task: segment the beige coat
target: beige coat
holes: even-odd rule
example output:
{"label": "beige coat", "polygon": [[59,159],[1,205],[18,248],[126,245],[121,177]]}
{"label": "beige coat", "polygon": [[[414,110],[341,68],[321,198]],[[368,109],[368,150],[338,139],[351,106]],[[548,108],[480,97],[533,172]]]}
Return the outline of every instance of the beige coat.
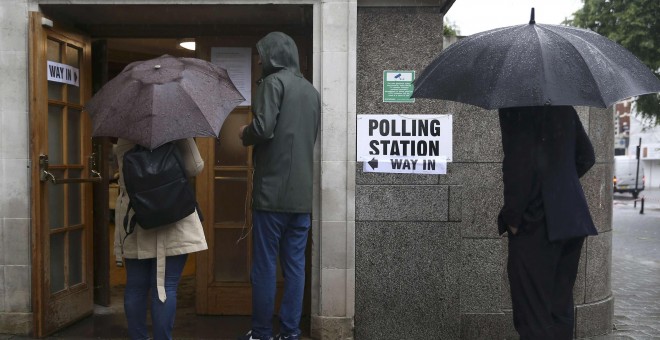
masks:
{"label": "beige coat", "polygon": [[[165,257],[190,253],[208,249],[202,225],[197,212],[169,225],[147,230],[143,229],[137,224],[134,232],[127,236],[124,230],[123,223],[129,204],[129,198],[126,192],[123,177],[120,175],[119,180],[120,192],[117,198],[115,213],[115,230],[114,251],[117,262],[121,262],[122,258],[139,259],[157,258],[157,284],[160,301],[165,301],[164,281],[165,265]],[[190,177],[198,175],[204,167],[204,163],[193,138],[175,141],[178,149],[182,155],[186,174]],[[131,142],[120,138],[114,149],[120,174],[123,170],[123,155],[135,145]],[[130,211],[129,218],[134,214]]]}

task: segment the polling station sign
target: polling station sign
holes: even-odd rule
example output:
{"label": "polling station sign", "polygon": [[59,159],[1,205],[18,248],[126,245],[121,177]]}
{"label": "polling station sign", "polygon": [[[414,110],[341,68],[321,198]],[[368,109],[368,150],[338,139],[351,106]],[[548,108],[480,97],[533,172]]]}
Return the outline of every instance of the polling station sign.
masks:
{"label": "polling station sign", "polygon": [[357,161],[364,162],[364,171],[371,172],[415,173],[438,174],[446,173],[446,163],[452,161],[452,115],[402,115],[357,115]]}
{"label": "polling station sign", "polygon": [[64,83],[76,86],[79,86],[79,69],[68,65],[55,62],[51,61],[47,61],[47,80],[60,83]]}

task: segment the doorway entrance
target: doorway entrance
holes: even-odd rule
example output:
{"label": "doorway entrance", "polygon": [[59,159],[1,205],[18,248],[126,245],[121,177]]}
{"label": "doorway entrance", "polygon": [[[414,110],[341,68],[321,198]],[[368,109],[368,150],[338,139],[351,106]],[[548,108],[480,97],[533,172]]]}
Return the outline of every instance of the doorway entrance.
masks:
{"label": "doorway entrance", "polygon": [[[82,47],[64,42],[89,54],[89,58],[81,59],[80,70],[86,70],[87,85],[79,103],[34,103],[48,108],[35,111],[35,121],[49,122],[51,106],[61,107],[64,113],[81,111],[90,96],[131,62],[149,59],[165,54],[186,57],[195,57],[212,61],[214,48],[236,47],[249,48],[250,91],[255,94],[256,82],[261,72],[257,62],[256,42],[270,31],[282,31],[293,37],[299,48],[302,73],[312,81],[312,7],[308,5],[90,5],[40,5],[43,16],[55,22],[55,27],[43,26],[40,18],[35,18],[34,32],[74,32],[82,41]],[[242,147],[235,136],[239,126],[251,120],[251,107],[243,104],[234,110],[224,123],[219,139],[198,138],[197,143],[205,162],[205,169],[194,181],[198,201],[205,217],[204,226],[209,250],[190,256],[184,272],[184,279],[194,282],[188,296],[194,297],[195,313],[217,315],[251,315],[251,294],[249,281],[251,245],[250,229],[251,225],[250,197],[252,165],[250,149]],[[76,161],[71,171],[64,162],[57,170],[65,173],[78,171],[85,174],[92,165],[98,166],[102,181],[94,184],[80,184],[79,195],[90,195],[77,198],[75,189],[65,189],[64,197],[81,201],[80,210],[88,229],[78,232],[80,223],[71,225],[70,214],[64,214],[63,247],[82,242],[79,251],[63,251],[69,259],[79,253],[80,260],[59,260],[52,249],[40,255],[44,260],[35,266],[35,273],[49,267],[51,275],[59,270],[71,272],[71,262],[87,266],[85,283],[89,290],[83,298],[84,311],[75,315],[63,313],[59,305],[35,307],[35,325],[54,325],[40,328],[36,335],[44,336],[92,313],[92,298],[99,305],[113,305],[110,290],[122,286],[126,278],[122,267],[117,267],[113,253],[113,215],[116,171],[111,151],[111,139],[95,138],[91,144],[89,122],[84,112],[75,141],[80,141],[80,156],[94,153],[93,162]],[[48,136],[48,145],[73,145],[64,137],[54,138],[50,128],[32,131],[33,135]],[[42,295],[51,290],[52,278],[35,274],[35,285],[43,286]],[[307,279],[303,314],[310,315],[310,283]],[[39,222],[34,228],[53,237],[52,224]],[[192,51],[177,47],[183,39],[196,41],[196,49]],[[32,61],[34,69],[51,58],[49,54],[40,55]],[[53,39],[43,34],[30,36],[33,44],[41,44],[43,40]],[[42,195],[59,190],[56,186],[45,183]],[[308,278],[311,270],[311,242],[308,242]],[[68,315],[52,324],[53,315]],[[49,205],[45,203],[37,207],[37,211],[46,211]],[[40,247],[54,243],[43,241]],[[35,304],[44,304],[43,296]],[[278,287],[283,279],[278,274]],[[75,131],[69,127],[64,133]],[[64,146],[65,153],[72,146]],[[71,289],[81,289],[73,284]],[[35,54],[44,52],[33,50]]]}

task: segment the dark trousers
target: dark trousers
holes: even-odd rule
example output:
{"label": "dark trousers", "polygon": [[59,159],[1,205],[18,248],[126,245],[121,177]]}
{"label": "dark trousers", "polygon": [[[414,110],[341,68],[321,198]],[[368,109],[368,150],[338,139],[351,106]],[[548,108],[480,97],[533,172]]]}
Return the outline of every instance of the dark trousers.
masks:
{"label": "dark trousers", "polygon": [[165,278],[164,286],[167,298],[163,303],[159,299],[157,289],[157,277],[156,258],[142,259],[125,259],[126,264],[127,280],[124,295],[124,306],[130,340],[150,339],[147,327],[147,305],[150,306],[154,340],[171,340],[175,318],[177,302],[177,289],[187,258],[187,254],[172,256],[167,256],[165,263]]}
{"label": "dark trousers", "polygon": [[552,242],[548,240],[546,227],[543,222],[535,226],[529,225],[524,225],[516,236],[509,233],[508,262],[508,275],[511,291],[513,310],[514,325],[522,340],[539,340],[548,339],[557,340],[572,339],[574,327],[574,312],[573,289],[577,274],[581,250],[585,237],[581,237]]}
{"label": "dark trousers", "polygon": [[281,334],[288,336],[301,334],[299,327],[302,311],[302,305],[305,283],[305,251],[309,230],[311,226],[311,215],[307,213],[282,213],[253,210],[253,253],[251,274],[252,290],[252,335],[261,339],[268,339],[272,337],[272,321],[275,304],[277,260],[279,256],[284,282],[284,290],[279,313]]}

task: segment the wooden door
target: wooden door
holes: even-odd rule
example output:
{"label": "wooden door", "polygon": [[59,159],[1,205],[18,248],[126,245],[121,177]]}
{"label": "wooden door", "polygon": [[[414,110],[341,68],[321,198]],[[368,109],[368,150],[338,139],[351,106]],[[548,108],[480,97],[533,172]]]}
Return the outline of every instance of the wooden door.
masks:
{"label": "wooden door", "polygon": [[[224,122],[218,139],[198,138],[197,142],[205,162],[205,169],[196,179],[196,189],[198,200],[205,217],[204,224],[209,250],[197,254],[196,287],[196,311],[200,314],[239,315],[251,315],[251,286],[250,279],[252,244],[251,196],[253,167],[252,160],[252,148],[243,147],[238,137],[239,128],[252,120],[251,106],[238,106]],[[211,61],[211,47],[252,47],[251,61],[252,95],[256,92],[256,83],[261,74],[261,68],[255,43],[269,31],[237,36],[196,39],[197,45],[197,58]],[[303,36],[294,36],[299,49],[301,71],[310,79],[308,61],[310,38]],[[282,295],[283,280],[278,260],[277,279],[276,308],[278,310]],[[309,304],[308,291],[306,292],[304,306],[307,311]],[[308,255],[308,273],[312,270]]]}
{"label": "wooden door", "polygon": [[[251,294],[250,273],[251,251],[251,205],[252,169],[251,148],[243,147],[238,137],[238,128],[251,122],[251,107],[241,106],[235,109],[224,122],[218,139],[203,138],[198,139],[198,144],[205,162],[205,170],[196,178],[196,190],[205,219],[204,223],[209,251],[197,254],[197,271],[196,308],[199,314],[233,315],[251,315]],[[252,47],[256,41],[249,40],[245,42],[210,39],[197,39],[198,57],[210,61],[211,46]],[[256,67],[256,52],[253,48],[252,77],[254,81],[260,73]]]}
{"label": "wooden door", "polygon": [[[93,309],[92,212],[92,183],[100,181],[99,175],[92,168],[90,125],[87,113],[83,112],[84,104],[90,98],[91,47],[89,38],[70,30],[42,25],[42,15],[33,11],[30,15],[30,98],[32,210],[33,282],[34,336],[43,337],[92,313]],[[59,77],[58,81],[48,80],[49,76]],[[61,83],[63,79],[74,83]]]}

